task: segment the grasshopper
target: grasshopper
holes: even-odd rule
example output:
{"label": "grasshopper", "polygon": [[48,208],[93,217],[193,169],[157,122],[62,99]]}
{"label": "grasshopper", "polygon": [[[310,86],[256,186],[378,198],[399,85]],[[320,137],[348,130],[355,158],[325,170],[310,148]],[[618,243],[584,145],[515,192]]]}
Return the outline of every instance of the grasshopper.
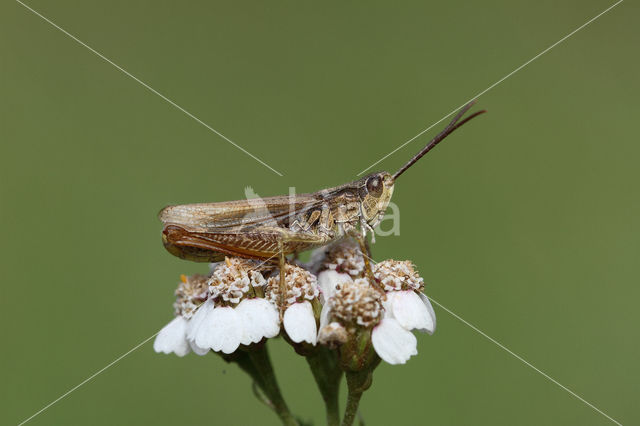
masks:
{"label": "grasshopper", "polygon": [[313,193],[223,202],[166,206],[158,215],[164,226],[162,233],[164,246],[170,253],[181,258],[198,262],[215,262],[223,260],[227,255],[267,261],[278,257],[280,269],[280,284],[284,290],[285,256],[332,243],[346,236],[356,238],[365,257],[365,271],[372,284],[377,287],[368,258],[369,253],[366,237],[382,220],[392,195],[395,181],[410,167],[451,133],[468,121],[486,111],[480,111],[461,119],[476,101],[472,101],[461,109],[451,122],[432,140],[393,175],[387,172],[375,172],[353,182]]}

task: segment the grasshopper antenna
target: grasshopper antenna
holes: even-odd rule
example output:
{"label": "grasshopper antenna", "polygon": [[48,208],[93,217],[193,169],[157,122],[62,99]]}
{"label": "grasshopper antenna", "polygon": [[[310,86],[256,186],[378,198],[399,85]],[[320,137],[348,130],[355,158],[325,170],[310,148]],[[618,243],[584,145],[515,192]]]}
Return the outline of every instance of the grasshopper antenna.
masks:
{"label": "grasshopper antenna", "polygon": [[448,125],[436,136],[419,152],[415,155],[393,175],[394,181],[403,173],[450,134],[457,129],[473,118],[486,112],[486,110],[482,110],[474,113],[463,120],[459,121],[470,108],[475,104],[476,100],[472,100],[462,108]]}

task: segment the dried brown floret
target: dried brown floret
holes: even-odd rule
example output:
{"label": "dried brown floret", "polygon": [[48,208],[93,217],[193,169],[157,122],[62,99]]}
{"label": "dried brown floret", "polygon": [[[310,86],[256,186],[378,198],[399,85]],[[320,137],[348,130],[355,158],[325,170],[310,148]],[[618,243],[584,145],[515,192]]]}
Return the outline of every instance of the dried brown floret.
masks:
{"label": "dried brown floret", "polygon": [[181,281],[175,291],[176,299],[174,306],[175,315],[184,317],[186,319],[190,319],[197,307],[205,301],[208,295],[208,276],[196,274],[192,276],[181,275]]}
{"label": "dried brown floret", "polygon": [[259,270],[259,262],[235,257],[231,258],[227,257],[224,263],[220,263],[214,270],[208,281],[210,295],[215,302],[219,303],[236,304],[253,288],[258,288],[266,285],[266,280]]}
{"label": "dried brown floret", "polygon": [[351,282],[340,283],[336,288],[336,293],[332,296],[328,302],[330,305],[330,317],[346,325],[356,325],[364,327],[373,327],[381,320],[383,311],[381,297],[380,293],[374,289],[365,278],[359,278]]}
{"label": "dried brown floret", "polygon": [[363,276],[365,264],[358,243],[352,239],[345,239],[345,240],[330,248],[323,263],[323,269],[331,269],[341,273],[346,273],[355,278]]}
{"label": "dried brown floret", "polygon": [[[308,271],[297,265],[285,264],[285,277],[286,289],[285,302],[287,306],[297,302],[301,302],[305,300],[312,300],[318,297],[319,293],[316,277]],[[265,298],[277,304],[280,302],[280,274],[278,272],[267,280],[267,286],[265,292]]]}
{"label": "dried brown floret", "polygon": [[318,336],[318,342],[324,345],[328,345],[333,347],[347,342],[349,337],[348,333],[344,326],[337,322],[332,322],[321,329]]}

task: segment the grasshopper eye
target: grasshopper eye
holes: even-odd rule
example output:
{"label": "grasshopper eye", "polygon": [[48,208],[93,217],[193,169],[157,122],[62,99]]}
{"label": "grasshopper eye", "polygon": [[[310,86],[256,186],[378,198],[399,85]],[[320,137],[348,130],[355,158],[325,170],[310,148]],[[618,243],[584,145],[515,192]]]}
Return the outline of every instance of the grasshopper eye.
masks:
{"label": "grasshopper eye", "polygon": [[368,193],[374,196],[378,196],[382,194],[383,186],[381,181],[379,177],[376,176],[369,179],[367,181],[366,185]]}

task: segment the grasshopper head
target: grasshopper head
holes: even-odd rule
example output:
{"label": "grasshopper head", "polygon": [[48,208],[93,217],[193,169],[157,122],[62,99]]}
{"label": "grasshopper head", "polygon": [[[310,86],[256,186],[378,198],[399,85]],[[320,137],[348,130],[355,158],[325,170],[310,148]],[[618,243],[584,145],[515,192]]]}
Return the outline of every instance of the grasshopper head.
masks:
{"label": "grasshopper head", "polygon": [[361,213],[367,224],[373,228],[382,220],[393,193],[394,181],[393,177],[388,172],[377,172],[367,176],[360,180],[361,185],[359,191],[361,202]]}

